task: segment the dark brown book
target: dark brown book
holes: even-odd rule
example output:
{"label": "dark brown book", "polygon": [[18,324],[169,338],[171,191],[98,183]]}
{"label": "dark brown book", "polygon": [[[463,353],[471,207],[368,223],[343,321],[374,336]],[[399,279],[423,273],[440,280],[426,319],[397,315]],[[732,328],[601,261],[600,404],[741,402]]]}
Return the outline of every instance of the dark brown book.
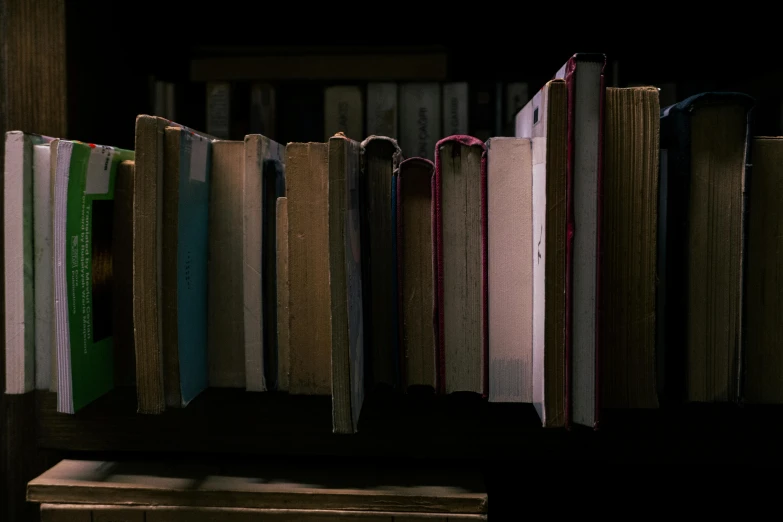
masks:
{"label": "dark brown book", "polygon": [[646,408],[657,407],[655,343],[656,264],[658,204],[659,139],[660,112],[657,87],[634,87],[630,88],[607,88],[606,92],[603,191],[602,235],[604,239],[601,268],[602,299],[601,330],[604,334],[601,362],[603,405],[608,408]]}

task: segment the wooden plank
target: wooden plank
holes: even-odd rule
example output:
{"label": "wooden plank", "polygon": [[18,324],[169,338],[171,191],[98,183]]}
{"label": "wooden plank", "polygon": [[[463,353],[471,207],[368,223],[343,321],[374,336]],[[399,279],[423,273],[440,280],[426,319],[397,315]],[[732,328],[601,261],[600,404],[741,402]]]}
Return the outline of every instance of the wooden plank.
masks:
{"label": "wooden plank", "polygon": [[[33,2],[22,0],[5,0],[0,3],[0,137],[10,130],[21,130],[61,137],[66,132],[65,9],[64,0],[44,0]],[[1,393],[5,388],[5,331],[0,346],[0,456],[0,520],[18,521],[35,520],[38,515],[38,507],[24,502],[24,488],[27,481],[40,472],[47,456],[36,451],[34,437],[34,395],[6,396]],[[3,147],[0,147],[0,166],[4,160]],[[0,292],[4,292],[2,285],[4,278],[0,277]],[[0,225],[0,245],[4,228]],[[0,197],[0,216],[3,211]],[[0,175],[0,191],[3,179]]]}
{"label": "wooden plank", "polygon": [[332,467],[300,469],[290,466],[276,468],[239,463],[231,465],[212,466],[198,462],[164,462],[64,460],[28,483],[27,494],[28,501],[47,503],[70,503],[183,506],[194,507],[236,507],[262,509],[315,509],[365,511],[391,511],[422,513],[487,513],[487,497],[481,475],[460,470],[365,468],[342,467],[337,474]]}
{"label": "wooden plank", "polygon": [[424,522],[479,521],[488,519],[485,514],[407,513],[383,511],[378,512],[316,509],[311,510],[297,509],[288,510],[239,508],[202,508],[167,506],[131,506],[80,504],[60,504],[54,503],[41,505],[41,522],[254,522],[260,520],[271,522],[293,522],[302,520],[308,522],[360,522],[364,521],[381,522]]}
{"label": "wooden plank", "polygon": [[191,63],[191,80],[199,82],[214,81],[263,80],[398,81],[445,81],[447,77],[447,55],[443,53],[391,53],[389,54],[343,54],[271,56],[206,58],[194,59]]}

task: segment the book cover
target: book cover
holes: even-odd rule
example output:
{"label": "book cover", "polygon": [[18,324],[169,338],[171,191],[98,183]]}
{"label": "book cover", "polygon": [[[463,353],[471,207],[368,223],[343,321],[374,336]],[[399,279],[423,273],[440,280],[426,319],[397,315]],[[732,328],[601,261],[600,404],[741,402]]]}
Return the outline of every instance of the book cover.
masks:
{"label": "book cover", "polygon": [[55,237],[55,280],[57,327],[66,335],[58,336],[58,369],[59,373],[58,412],[73,413],[113,388],[112,300],[111,288],[112,266],[111,253],[114,183],[118,166],[122,161],[134,159],[134,152],[107,146],[60,140],[56,175],[54,229]]}
{"label": "book cover", "polygon": [[183,129],[180,133],[179,177],[178,182],[176,276],[178,352],[181,401],[183,407],[207,387],[208,376],[207,353],[207,305],[208,232],[210,166],[211,162],[211,140]]}
{"label": "book cover", "polygon": [[35,146],[51,142],[52,138],[18,131],[6,132],[4,167],[3,208],[4,230],[3,244],[4,271],[6,386],[5,393],[19,394],[31,391],[35,388],[36,337],[35,332],[34,275],[35,258],[34,253],[34,175],[33,170]]}

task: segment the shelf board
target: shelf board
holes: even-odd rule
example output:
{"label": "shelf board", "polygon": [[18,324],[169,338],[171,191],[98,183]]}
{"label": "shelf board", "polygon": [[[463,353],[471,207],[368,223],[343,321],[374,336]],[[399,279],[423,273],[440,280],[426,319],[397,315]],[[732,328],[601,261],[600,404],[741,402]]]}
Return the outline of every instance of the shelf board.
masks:
{"label": "shelf board", "polygon": [[543,429],[531,404],[493,404],[472,396],[396,395],[381,393],[367,395],[356,435],[332,434],[330,397],[323,396],[292,396],[282,393],[250,393],[237,389],[208,389],[184,409],[169,409],[160,415],[136,414],[135,388],[118,388],[73,415],[56,413],[56,394],[36,391],[36,432],[40,448],[80,452],[150,452],[238,454],[251,455],[450,459],[479,460],[625,459],[664,462],[668,459],[712,459],[737,461],[776,460],[783,458],[780,441],[783,436],[783,408],[776,406],[695,405],[667,410],[607,412],[600,431],[576,426],[571,430]]}

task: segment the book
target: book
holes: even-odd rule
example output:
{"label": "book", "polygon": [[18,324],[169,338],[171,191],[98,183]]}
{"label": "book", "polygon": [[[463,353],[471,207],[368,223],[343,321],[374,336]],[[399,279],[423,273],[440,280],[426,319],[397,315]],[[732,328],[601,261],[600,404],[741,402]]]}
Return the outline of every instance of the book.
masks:
{"label": "book", "polygon": [[745,94],[726,92],[708,92],[698,94],[661,110],[660,133],[661,148],[658,275],[659,287],[657,322],[659,352],[663,355],[661,385],[663,402],[713,402],[738,401],[741,392],[742,312],[746,242],[747,182],[750,178],[749,136],[754,99]]}
{"label": "book", "polygon": [[51,360],[53,337],[52,331],[54,302],[52,293],[53,287],[52,278],[53,274],[52,235],[52,193],[51,148],[53,142],[34,145],[33,150],[33,207],[34,289],[35,373],[35,389],[48,391],[51,380]]}
{"label": "book", "polygon": [[263,135],[252,134],[245,137],[244,148],[244,168],[242,194],[242,218],[243,242],[242,246],[245,349],[245,386],[248,391],[262,391],[278,388],[277,295],[276,253],[277,245],[276,207],[278,197],[285,196],[285,147]]}
{"label": "book", "polygon": [[629,88],[606,88],[602,224],[603,249],[601,271],[602,296],[600,326],[603,337],[601,364],[602,405],[606,408],[654,408],[658,406],[656,375],[655,325],[659,150],[659,125],[660,113],[657,88],[644,86]]}
{"label": "book", "polygon": [[397,327],[394,321],[396,308],[395,289],[393,278],[396,261],[392,248],[393,244],[392,197],[392,178],[401,158],[401,151],[394,139],[382,136],[371,136],[362,142],[362,169],[360,182],[361,198],[362,292],[365,312],[364,321],[364,331],[368,370],[365,376],[368,387],[383,385],[394,387],[399,386],[400,365],[399,348],[396,342]]}
{"label": "book", "polygon": [[58,413],[74,413],[113,388],[112,297],[112,264],[111,251],[113,220],[114,181],[121,162],[134,159],[134,152],[117,148],[73,141],[58,140],[58,147],[54,199],[53,232],[55,307],[58,372]]}
{"label": "book", "polygon": [[207,345],[207,294],[208,226],[210,186],[211,140],[179,127],[167,127],[165,131],[164,152],[162,235],[162,319],[164,387],[167,407],[184,407],[208,386]]}
{"label": "book", "polygon": [[486,150],[484,143],[473,137],[460,135],[442,139],[437,143],[435,151],[435,188],[434,195],[437,290],[436,305],[438,321],[437,347],[438,375],[438,392],[443,393],[466,391],[487,395],[488,391],[487,283]]}
{"label": "book", "polygon": [[425,158],[408,158],[400,163],[396,177],[396,236],[398,268],[398,281],[401,355],[404,362],[402,366],[402,381],[405,387],[422,386],[436,389],[436,341],[433,314],[435,299],[434,284],[432,206],[432,188],[435,164]]}
{"label": "book", "polygon": [[758,137],[752,139],[753,176],[749,183],[748,236],[745,328],[746,336],[742,397],[748,403],[783,404],[783,354],[780,349],[780,341],[783,337],[783,323],[779,320],[783,312],[783,293],[780,280],[783,246],[783,212],[780,203],[783,198],[783,170],[783,137]]}
{"label": "book", "polygon": [[469,133],[468,109],[468,96],[469,88],[467,82],[449,82],[442,85],[442,101],[443,105],[442,114],[442,133],[445,135],[465,135]]}
{"label": "book", "polygon": [[533,378],[532,401],[544,427],[565,427],[570,397],[567,393],[566,385],[570,362],[566,356],[571,350],[567,347],[566,322],[567,308],[572,296],[566,292],[566,259],[568,230],[566,225],[567,177],[567,93],[565,80],[555,78],[544,85],[515,117],[515,136],[532,138],[533,155],[532,220],[534,251],[533,280]]}
{"label": "book", "polygon": [[604,101],[605,97],[604,74],[606,59],[604,54],[576,53],[560,68],[554,77],[565,79],[567,91],[567,161],[566,216],[568,230],[573,232],[566,246],[566,294],[572,298],[566,309],[567,360],[569,364],[566,385],[571,402],[566,421],[595,428],[599,426],[601,409],[600,384],[600,349],[602,345],[599,320],[601,299],[600,291],[601,241],[601,205],[603,158]]}
{"label": "book", "polygon": [[[53,138],[11,130],[5,137],[4,182],[3,200],[4,244],[5,358],[6,394],[22,394],[36,389],[36,359],[42,359],[45,346],[36,347],[36,305],[34,291],[36,258],[34,240],[36,229],[34,225],[34,208],[46,203],[34,201],[34,193],[45,192],[45,188],[40,185],[46,181],[45,156],[49,151],[36,148],[40,146],[47,148]],[[46,240],[43,234],[40,238],[43,250]],[[46,371],[41,367],[41,378],[45,377]],[[39,266],[43,269],[43,260],[39,260]]]}
{"label": "book", "polygon": [[281,391],[288,391],[290,379],[290,351],[289,282],[288,257],[288,214],[287,197],[278,197],[276,203],[276,271],[277,323],[276,327],[278,368],[277,373],[277,389]]}
{"label": "book", "polygon": [[400,87],[400,107],[399,111],[400,125],[400,148],[407,157],[419,156],[433,161],[435,144],[441,135],[441,88],[439,83],[403,83]]}
{"label": "book", "polygon": [[329,255],[328,200],[328,145],[324,143],[288,143],[286,147],[286,169],[288,224],[288,278],[289,300],[288,314],[289,320],[289,394],[328,395],[332,394],[331,375],[331,302]]}
{"label": "book", "polygon": [[[212,145],[211,181],[210,186],[208,247],[209,257],[208,280],[208,333],[209,386],[214,387],[239,388],[247,389],[247,355],[253,357],[252,361],[257,369],[256,376],[263,379],[263,362],[260,331],[262,327],[260,282],[255,278],[247,283],[254,285],[256,310],[253,337],[245,330],[245,317],[244,242],[243,215],[245,161],[245,145],[243,141],[229,140],[215,140]],[[247,350],[246,339],[254,343],[254,350]],[[260,237],[254,237],[260,252]],[[255,385],[265,387],[263,380]]]}
{"label": "book", "polygon": [[335,433],[355,433],[358,428],[358,423],[364,396],[364,354],[362,290],[361,238],[360,217],[360,160],[363,150],[361,143],[348,139],[344,134],[340,133],[329,139],[329,187],[328,191],[329,237],[329,283],[331,295],[331,323],[332,407],[333,429]]}
{"label": "book", "polygon": [[368,83],[367,88],[367,112],[366,132],[368,136],[386,136],[396,139],[398,135],[398,87],[396,83],[390,82],[385,82],[381,83]]}
{"label": "book", "polygon": [[487,178],[486,182],[487,232],[488,358],[489,371],[488,398],[489,402],[532,402],[533,380],[533,222],[532,196],[533,182],[532,144],[531,138],[496,137],[487,140]]}

